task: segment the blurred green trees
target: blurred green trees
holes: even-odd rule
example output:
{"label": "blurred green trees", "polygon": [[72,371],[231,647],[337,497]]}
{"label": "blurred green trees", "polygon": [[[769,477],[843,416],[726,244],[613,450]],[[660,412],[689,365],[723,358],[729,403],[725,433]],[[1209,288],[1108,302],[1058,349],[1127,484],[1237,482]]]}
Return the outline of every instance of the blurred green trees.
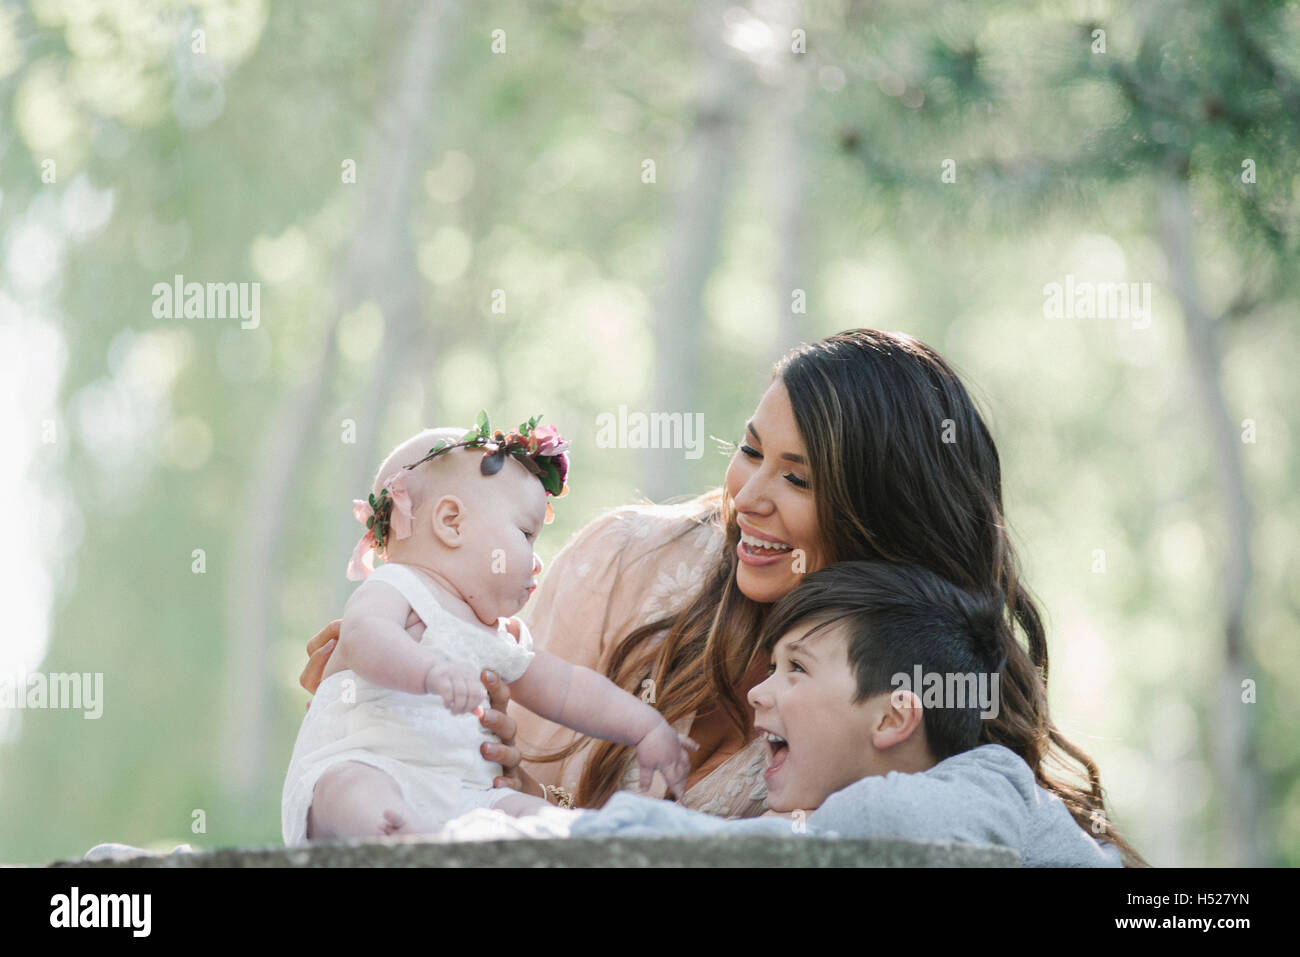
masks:
{"label": "blurred green trees", "polygon": [[[1300,756],[1295,745],[1300,599],[1295,551],[1296,263],[1300,190],[1296,4],[792,3],[389,3],[382,6],[241,2],[119,4],[37,0],[0,11],[0,221],[6,252],[0,295],[11,500],[33,500],[45,533],[11,560],[9,606],[27,608],[0,668],[105,673],[104,717],[57,711],[11,713],[0,755],[0,861],[33,862],[78,855],[100,840],[205,846],[279,841],[279,788],[306,697],[296,685],[306,639],[341,610],[346,559],[358,531],[348,509],[388,447],[423,424],[468,424],[479,407],[506,423],[540,413],[574,440],[572,488],[539,546],[544,558],[604,506],[699,491],[720,482],[725,458],[597,447],[596,416],[619,408],[704,413],[707,433],[734,440],[766,383],[770,363],[791,343],[859,325],[908,330],[954,361],[988,411],[1003,459],[1009,517],[1050,620],[1052,706],[1058,725],[1097,760],[1119,825],[1154,863],[1300,862]],[[262,321],[154,318],[152,288],[180,273],[188,281],[261,283]],[[1151,284],[1151,317],[1049,318],[1044,287],[1077,282]]]}

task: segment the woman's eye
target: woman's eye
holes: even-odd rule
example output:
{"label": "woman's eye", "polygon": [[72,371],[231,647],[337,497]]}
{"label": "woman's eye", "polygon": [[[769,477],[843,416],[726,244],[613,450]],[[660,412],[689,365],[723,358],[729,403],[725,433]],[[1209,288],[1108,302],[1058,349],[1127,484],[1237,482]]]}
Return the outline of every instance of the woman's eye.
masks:
{"label": "woman's eye", "polygon": [[[739,445],[739,450],[745,455],[752,460],[758,460],[762,459],[762,453],[748,444],[743,443]],[[784,477],[792,484],[802,489],[806,489],[810,488],[810,483],[806,480],[792,473],[786,473]]]}
{"label": "woman's eye", "polygon": [[774,662],[770,663],[767,672],[769,676],[775,673],[776,670],[776,666]]}
{"label": "woman's eye", "polygon": [[792,670],[802,673],[806,673],[804,669],[801,664],[796,661],[791,661],[790,665]]}

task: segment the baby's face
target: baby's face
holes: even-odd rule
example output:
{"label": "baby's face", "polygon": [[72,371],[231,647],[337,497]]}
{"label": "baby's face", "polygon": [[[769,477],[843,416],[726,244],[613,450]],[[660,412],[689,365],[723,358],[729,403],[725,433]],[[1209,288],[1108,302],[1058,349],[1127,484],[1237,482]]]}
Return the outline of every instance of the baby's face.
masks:
{"label": "baby's face", "polygon": [[768,678],[750,691],[748,700],[755,710],[755,729],[767,732],[769,765],[766,775],[769,807],[779,812],[816,809],[830,795],[870,774],[882,773],[878,754],[872,743],[872,732],[879,716],[876,697],[854,704],[856,680],[848,660],[847,645],[839,625],[828,626],[807,637],[814,624],[797,626],[781,638],[773,651],[772,671]]}
{"label": "baby's face", "polygon": [[465,544],[456,559],[458,584],[466,601],[484,624],[496,624],[497,618],[514,615],[523,607],[536,584],[535,578],[541,569],[541,563],[534,551],[535,542],[543,527],[546,513],[546,494],[540,482],[515,461],[509,459],[496,475],[476,477],[474,493],[466,503],[469,513],[464,524]]}

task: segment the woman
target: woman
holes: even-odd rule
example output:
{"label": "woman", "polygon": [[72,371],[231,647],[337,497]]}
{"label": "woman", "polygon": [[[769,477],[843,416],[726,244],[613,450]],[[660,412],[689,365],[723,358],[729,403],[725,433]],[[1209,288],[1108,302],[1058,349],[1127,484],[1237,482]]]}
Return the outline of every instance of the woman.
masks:
{"label": "woman", "polygon": [[[755,738],[746,694],[767,675],[767,662],[755,643],[768,607],[795,587],[802,574],[841,560],[864,559],[918,564],[965,588],[996,588],[1005,598],[1011,636],[1018,625],[1027,647],[1009,637],[999,715],[984,722],[981,743],[1002,743],[1028,762],[1040,784],[1060,797],[1083,828],[1119,846],[1127,864],[1145,863],[1108,823],[1097,765],[1054,727],[1048,715],[1046,688],[1048,656],[1040,613],[1021,583],[1003,517],[999,458],[991,436],[962,383],[941,356],[906,334],[853,329],[795,349],[780,361],[727,469],[723,488],[681,506],[629,506],[601,516],[576,534],[556,557],[525,615],[538,645],[598,671],[656,704],[670,723],[699,742],[683,804],[723,816],[746,817],[763,813],[765,746]],[[507,769],[501,783],[550,797],[574,795],[582,806],[601,806],[616,790],[637,786],[631,748],[579,737],[514,706],[500,682],[487,682],[493,705],[483,722],[503,743],[484,746],[484,755]],[[313,691],[336,632],[333,624],[312,640],[302,685]],[[521,763],[514,735],[531,758]],[[1077,784],[1054,769],[1075,770]]]}

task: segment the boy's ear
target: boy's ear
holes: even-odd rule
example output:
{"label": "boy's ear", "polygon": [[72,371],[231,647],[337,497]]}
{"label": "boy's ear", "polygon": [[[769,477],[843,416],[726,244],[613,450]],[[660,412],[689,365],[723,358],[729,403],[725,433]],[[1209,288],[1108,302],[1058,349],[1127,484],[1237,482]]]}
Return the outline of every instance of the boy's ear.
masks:
{"label": "boy's ear", "polygon": [[464,532],[462,527],[466,513],[465,505],[456,495],[444,495],[435,504],[431,511],[430,520],[435,537],[445,545],[452,548],[460,547],[464,542]]}
{"label": "boy's ear", "polygon": [[914,733],[923,726],[923,708],[921,699],[913,691],[902,688],[896,688],[885,697],[873,735],[873,743],[877,750],[884,750],[909,740]]}

